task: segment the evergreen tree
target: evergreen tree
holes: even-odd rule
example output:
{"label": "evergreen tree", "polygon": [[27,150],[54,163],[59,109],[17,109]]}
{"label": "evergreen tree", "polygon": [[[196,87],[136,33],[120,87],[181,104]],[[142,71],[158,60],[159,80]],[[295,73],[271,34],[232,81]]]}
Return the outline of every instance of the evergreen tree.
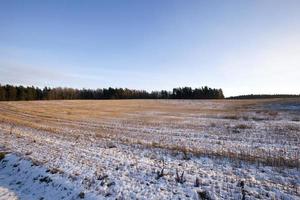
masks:
{"label": "evergreen tree", "polygon": [[77,90],[79,89],[56,87],[58,88],[48,88],[46,87],[42,90],[36,87],[28,87],[7,85],[3,86],[0,85],[0,100],[11,100],[9,101],[18,100],[44,100],[67,99],[220,99],[224,98],[223,91],[220,89],[215,89],[206,87],[192,89],[191,87],[174,88],[172,92],[169,92],[165,90],[159,91],[154,91],[150,93],[144,90],[133,90],[126,88],[115,88],[109,87],[107,90],[106,88],[93,90],[91,89],[85,89]]}

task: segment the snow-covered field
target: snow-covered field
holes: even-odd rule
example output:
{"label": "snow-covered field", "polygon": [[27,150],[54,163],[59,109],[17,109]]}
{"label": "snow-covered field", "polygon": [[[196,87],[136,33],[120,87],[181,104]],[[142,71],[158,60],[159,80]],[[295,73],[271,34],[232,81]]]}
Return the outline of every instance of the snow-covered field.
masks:
{"label": "snow-covered field", "polygon": [[0,152],[5,152],[5,157],[0,162],[0,199],[129,199],[300,199],[300,99],[270,99],[268,100],[151,100],[65,101],[5,102],[0,102]]}

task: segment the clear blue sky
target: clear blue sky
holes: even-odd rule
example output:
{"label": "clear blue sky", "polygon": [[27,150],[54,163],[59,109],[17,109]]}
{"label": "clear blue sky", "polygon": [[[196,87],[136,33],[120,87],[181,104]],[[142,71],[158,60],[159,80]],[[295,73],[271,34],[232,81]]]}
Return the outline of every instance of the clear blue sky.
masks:
{"label": "clear blue sky", "polygon": [[253,93],[300,93],[300,0],[238,0],[234,1],[192,0],[134,0],[60,1],[25,1],[3,0],[0,3],[0,83],[5,84],[44,86],[57,86],[83,88],[122,87],[151,90],[171,89],[180,86],[200,87],[206,85],[223,89],[226,96]]}

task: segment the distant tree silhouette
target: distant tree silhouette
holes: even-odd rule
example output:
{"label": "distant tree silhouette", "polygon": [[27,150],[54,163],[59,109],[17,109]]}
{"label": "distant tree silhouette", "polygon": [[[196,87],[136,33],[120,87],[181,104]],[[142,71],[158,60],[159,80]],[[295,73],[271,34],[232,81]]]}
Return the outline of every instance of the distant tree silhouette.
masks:
{"label": "distant tree silhouette", "polygon": [[12,101],[17,100],[17,91],[16,87],[9,85],[7,85],[6,88],[6,96],[7,100]]}
{"label": "distant tree silhouette", "polygon": [[228,97],[228,99],[258,99],[275,98],[291,98],[300,97],[300,95],[296,95],[282,94],[275,94],[271,95],[265,94],[259,94],[257,95],[251,94],[249,95],[242,95],[238,96]]}
{"label": "distant tree silhouette", "polygon": [[191,87],[184,87],[174,88],[172,92],[164,90],[160,91],[154,91],[150,93],[144,90],[136,90],[125,88],[112,88],[112,87],[94,90],[90,89],[82,89],[64,88],[60,87],[54,88],[45,87],[42,89],[33,86],[29,87],[6,85],[4,86],[0,85],[0,101],[29,100],[43,100],[76,99],[223,99],[224,97],[222,89],[213,89],[206,86],[205,87],[192,89]]}
{"label": "distant tree silhouette", "polygon": [[22,86],[16,88],[17,90],[17,100],[26,100],[26,89]]}
{"label": "distant tree silhouette", "polygon": [[6,91],[5,87],[4,87],[0,85],[0,101],[2,101],[6,100]]}

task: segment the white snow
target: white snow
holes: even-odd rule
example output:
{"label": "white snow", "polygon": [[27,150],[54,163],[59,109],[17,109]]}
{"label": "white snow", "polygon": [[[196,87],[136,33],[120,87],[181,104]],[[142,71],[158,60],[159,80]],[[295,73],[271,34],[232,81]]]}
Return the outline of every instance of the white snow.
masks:
{"label": "white snow", "polygon": [[[264,161],[267,157],[276,159],[280,158],[286,162],[298,159],[300,154],[300,122],[290,120],[296,116],[286,111],[279,111],[276,116],[261,111],[262,107],[238,112],[237,120],[223,113],[211,114],[191,114],[183,113],[176,115],[161,111],[138,112],[114,119],[81,121],[63,120],[51,121],[51,127],[59,128],[57,132],[53,132],[20,125],[16,125],[11,133],[11,124],[4,122],[0,122],[0,145],[10,152],[0,163],[0,199],[80,199],[79,194],[83,191],[85,199],[198,199],[202,196],[208,195],[212,199],[241,199],[244,192],[246,199],[300,199],[300,169],[294,166],[290,167],[282,165],[275,166]],[[212,106],[209,101],[201,102],[196,101],[189,103],[208,108]],[[180,174],[184,172],[183,183],[176,182],[176,170]],[[158,174],[164,167],[164,175],[158,178]],[[187,148],[187,154],[180,152],[182,147]],[[197,178],[199,186],[194,186]],[[169,101],[172,105],[175,101]]]}

